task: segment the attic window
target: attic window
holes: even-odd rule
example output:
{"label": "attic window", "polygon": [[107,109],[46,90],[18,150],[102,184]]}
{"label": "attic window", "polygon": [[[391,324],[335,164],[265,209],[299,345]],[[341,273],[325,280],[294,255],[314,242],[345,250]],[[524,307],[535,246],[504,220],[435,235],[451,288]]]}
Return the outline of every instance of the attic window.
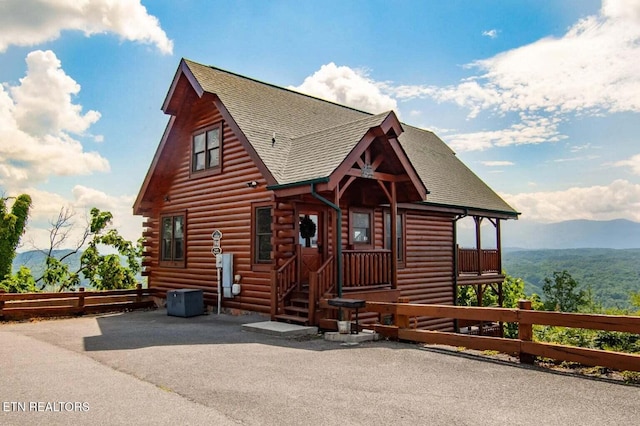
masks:
{"label": "attic window", "polygon": [[194,133],[192,139],[192,157],[191,161],[192,165],[191,169],[193,173],[208,170],[219,169],[221,160],[221,125],[219,125],[209,127]]}

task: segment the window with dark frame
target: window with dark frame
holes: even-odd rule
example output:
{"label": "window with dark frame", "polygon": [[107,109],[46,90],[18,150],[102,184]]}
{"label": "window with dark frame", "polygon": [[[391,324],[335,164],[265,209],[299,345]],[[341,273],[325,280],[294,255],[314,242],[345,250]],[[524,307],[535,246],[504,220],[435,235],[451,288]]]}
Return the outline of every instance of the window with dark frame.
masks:
{"label": "window with dark frame", "polygon": [[192,172],[196,172],[218,168],[220,164],[221,126],[218,126],[206,129],[193,135],[192,142]]}
{"label": "window with dark frame", "polygon": [[351,211],[350,220],[350,243],[356,245],[372,245],[372,211]]}
{"label": "window with dark frame", "polygon": [[272,210],[271,206],[255,207],[254,224],[255,235],[254,246],[254,263],[271,263],[271,258],[272,245],[271,242],[271,232]]}
{"label": "window with dark frame", "polygon": [[[400,263],[404,261],[404,214],[398,213],[396,216],[397,250],[397,259]],[[391,250],[391,216],[390,212],[385,212],[384,217],[385,245],[385,249]]]}
{"label": "window with dark frame", "polygon": [[185,251],[184,215],[177,215],[173,216],[162,216],[161,255],[161,261],[170,262],[180,262],[184,261]]}

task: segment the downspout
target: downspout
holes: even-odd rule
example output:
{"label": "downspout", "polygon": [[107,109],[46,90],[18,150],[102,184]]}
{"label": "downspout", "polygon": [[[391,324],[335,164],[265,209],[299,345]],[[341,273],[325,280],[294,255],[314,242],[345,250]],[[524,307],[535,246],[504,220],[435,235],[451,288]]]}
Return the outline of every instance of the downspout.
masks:
{"label": "downspout", "polygon": [[311,195],[323,203],[335,210],[337,215],[336,245],[337,245],[336,251],[337,261],[337,294],[339,298],[342,297],[342,293],[343,277],[342,273],[343,267],[341,234],[342,234],[342,213],[340,207],[321,196],[315,191],[315,182],[310,182],[311,190]]}

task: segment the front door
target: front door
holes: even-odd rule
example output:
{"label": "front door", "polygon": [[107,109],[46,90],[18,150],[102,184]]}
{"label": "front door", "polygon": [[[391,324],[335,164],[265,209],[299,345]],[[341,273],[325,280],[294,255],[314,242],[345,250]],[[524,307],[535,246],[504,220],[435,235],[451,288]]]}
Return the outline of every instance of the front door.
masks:
{"label": "front door", "polygon": [[300,208],[298,214],[299,225],[298,242],[301,246],[301,255],[300,282],[309,283],[309,271],[317,271],[322,264],[323,260],[323,246],[325,243],[323,216],[322,211],[316,208]]}

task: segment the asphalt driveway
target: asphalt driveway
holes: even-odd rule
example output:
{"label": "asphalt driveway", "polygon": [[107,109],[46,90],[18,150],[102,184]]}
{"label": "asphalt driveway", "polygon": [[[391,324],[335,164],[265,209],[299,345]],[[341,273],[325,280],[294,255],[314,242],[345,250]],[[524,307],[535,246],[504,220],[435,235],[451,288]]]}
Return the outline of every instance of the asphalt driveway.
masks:
{"label": "asphalt driveway", "polygon": [[0,324],[0,425],[62,424],[149,424],[160,425],[217,424],[284,425],[319,424],[541,425],[640,425],[640,387],[613,382],[559,374],[543,370],[437,351],[410,344],[383,341],[347,346],[317,338],[290,340],[241,330],[242,323],[264,321],[264,316],[213,315],[190,318],[169,317],[164,310],[54,320]]}

